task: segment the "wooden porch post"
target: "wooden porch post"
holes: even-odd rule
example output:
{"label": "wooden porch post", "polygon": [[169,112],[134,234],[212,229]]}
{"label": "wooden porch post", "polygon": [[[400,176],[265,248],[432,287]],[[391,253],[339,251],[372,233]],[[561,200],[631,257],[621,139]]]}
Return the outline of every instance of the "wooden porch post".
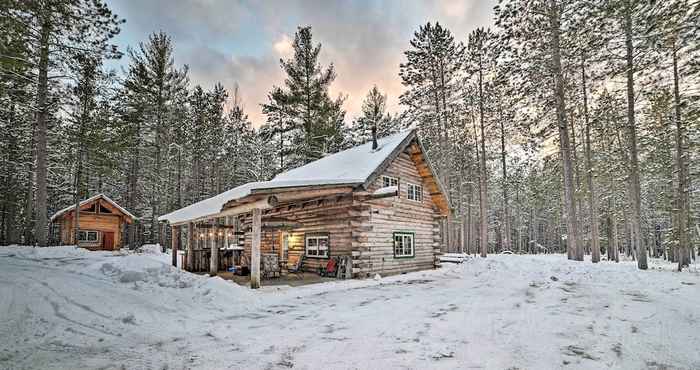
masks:
{"label": "wooden porch post", "polygon": [[186,270],[192,272],[193,268],[193,263],[194,245],[196,241],[194,222],[190,222],[188,228],[188,239],[187,251],[186,266]]}
{"label": "wooden porch post", "polygon": [[179,231],[180,227],[178,226],[174,226],[172,227],[171,228],[171,232],[172,238],[171,236],[172,246],[171,250],[172,258],[172,265],[177,268],[177,255],[179,247]]}
{"label": "wooden porch post", "polygon": [[251,289],[256,289],[260,287],[260,255],[261,233],[261,210],[255,207],[252,211],[252,239],[251,262],[250,271],[251,269],[251,281],[250,279]]}
{"label": "wooden porch post", "polygon": [[217,245],[218,239],[218,230],[216,227],[212,227],[212,232],[210,232],[211,240],[210,253],[211,251],[210,264],[210,276],[216,276],[218,272],[218,268],[219,264],[218,259],[219,255],[218,244]]}

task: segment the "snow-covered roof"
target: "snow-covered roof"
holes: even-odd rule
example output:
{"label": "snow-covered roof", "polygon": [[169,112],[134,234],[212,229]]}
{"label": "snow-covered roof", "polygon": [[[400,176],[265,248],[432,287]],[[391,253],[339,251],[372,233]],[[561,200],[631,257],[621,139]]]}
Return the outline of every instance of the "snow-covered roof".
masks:
{"label": "snow-covered roof", "polygon": [[[79,206],[81,207],[86,204],[90,203],[100,198],[106,201],[112,205],[125,215],[133,219],[137,219],[138,218],[129,212],[103,193],[101,193],[86,199],[80,202]],[[67,212],[75,209],[75,205],[73,204],[57,212],[51,216],[50,221],[53,222],[57,218]]]}
{"label": "snow-covered roof", "polygon": [[367,180],[379,167],[409,136],[413,134],[415,130],[407,130],[378,140],[378,148],[374,151],[370,142],[330,155],[300,167],[279,174],[270,181],[248,183],[159,217],[158,221],[168,221],[171,225],[216,215],[222,211],[225,204],[231,201],[238,200],[250,195],[255,191],[259,190],[282,189],[290,187],[318,186],[327,185],[357,185],[364,184]]}

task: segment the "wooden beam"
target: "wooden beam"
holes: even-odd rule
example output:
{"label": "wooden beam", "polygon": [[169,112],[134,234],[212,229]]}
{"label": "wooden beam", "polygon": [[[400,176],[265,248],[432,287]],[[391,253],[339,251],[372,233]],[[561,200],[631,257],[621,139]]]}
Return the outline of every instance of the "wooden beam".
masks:
{"label": "wooden beam", "polygon": [[261,226],[261,209],[256,208],[252,210],[252,240],[251,263],[250,269],[251,271],[251,281],[250,279],[251,289],[258,289],[260,286],[260,268]]}
{"label": "wooden beam", "polygon": [[250,203],[235,205],[230,208],[226,208],[222,210],[219,214],[207,217],[210,219],[245,213],[258,209],[258,210],[265,209],[273,207],[277,205],[277,200],[274,196],[270,196]]}
{"label": "wooden beam", "polygon": [[172,258],[172,265],[177,268],[177,256],[179,247],[180,237],[180,228],[178,225],[177,227],[173,227],[171,228],[172,240],[172,246],[171,250]]}
{"label": "wooden beam", "polygon": [[209,234],[210,250],[211,255],[210,256],[210,273],[209,271],[210,276],[216,276],[218,272],[219,261],[218,260],[219,255],[217,242],[218,240],[218,231],[215,226],[214,228],[210,230]]}
{"label": "wooden beam", "polygon": [[196,240],[195,231],[195,224],[192,222],[190,222],[188,228],[188,240],[187,251],[186,270],[191,272],[193,270],[194,260],[194,245]]}

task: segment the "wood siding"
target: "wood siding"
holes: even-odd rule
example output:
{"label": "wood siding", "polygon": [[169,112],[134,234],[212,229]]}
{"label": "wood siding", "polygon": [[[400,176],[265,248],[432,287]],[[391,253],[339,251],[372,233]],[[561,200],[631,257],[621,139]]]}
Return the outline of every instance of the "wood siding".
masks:
{"label": "wood siding", "polygon": [[[261,237],[261,253],[277,253],[282,261],[282,236],[284,232],[288,235],[288,266],[293,266],[301,255],[305,253],[305,235],[313,233],[329,233],[329,251],[330,257],[345,255],[349,256],[352,252],[351,228],[357,217],[351,212],[353,204],[352,196],[348,194],[344,196],[337,196],[280,206],[263,212],[263,223],[266,218],[279,217],[298,222],[304,226],[290,230],[262,230]],[[314,258],[306,257],[303,270],[315,272],[321,266],[325,266],[329,258]],[[250,256],[252,243],[251,232],[246,232],[244,247],[246,256]],[[249,216],[243,221],[246,225],[249,221]]]}
{"label": "wood siding", "polygon": [[[368,217],[353,231],[357,234],[354,250],[354,274],[359,277],[370,277],[377,273],[384,275],[434,268],[437,264],[440,243],[439,224],[441,215],[429,192],[428,182],[419,172],[417,165],[407,149],[396,157],[368,188],[370,194],[383,186],[383,175],[399,178],[399,197],[363,201],[362,213]],[[393,236],[394,232],[408,232],[415,233],[414,242],[414,257],[394,257],[394,247]],[[423,201],[408,200],[407,191],[409,183],[423,186]]]}
{"label": "wood siding", "polygon": [[[130,223],[133,221],[108,202],[101,199],[96,199],[95,201],[80,206],[79,229],[86,231],[98,231],[98,242],[80,242],[79,246],[91,249],[103,249],[102,245],[105,231],[114,233],[114,245],[113,249],[118,249],[122,247],[123,239],[123,231],[126,223]],[[60,216],[56,221],[60,226],[60,242],[64,245],[76,245],[74,231],[74,210],[71,210]],[[99,207],[100,205],[113,213],[99,213]],[[94,204],[96,212],[88,211]]]}

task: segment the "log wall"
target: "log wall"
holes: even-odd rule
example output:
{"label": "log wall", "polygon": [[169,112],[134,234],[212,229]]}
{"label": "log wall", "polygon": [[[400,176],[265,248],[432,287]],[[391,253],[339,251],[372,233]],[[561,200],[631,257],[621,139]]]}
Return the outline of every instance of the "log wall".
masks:
{"label": "log wall", "polygon": [[[290,230],[263,230],[261,234],[261,253],[277,253],[283,261],[282,244],[282,234],[288,234],[288,255],[287,266],[293,266],[301,255],[305,253],[305,235],[311,233],[329,233],[329,255],[332,257],[352,254],[351,226],[356,218],[351,212],[353,204],[351,195],[329,197],[286,205],[263,211],[263,223],[266,218],[284,218],[301,224],[304,226]],[[321,266],[325,266],[329,258],[305,257],[304,270],[314,272]],[[244,245],[245,255],[250,256],[252,243],[251,232],[246,232]],[[247,225],[250,221],[249,215],[241,221]]]}
{"label": "log wall", "polygon": [[[383,186],[382,174],[399,179],[399,196],[365,201],[359,209],[364,218],[360,225],[353,231],[356,235],[353,250],[354,265],[353,274],[358,277],[370,277],[377,273],[387,275],[432,268],[439,266],[438,257],[440,253],[440,213],[430,194],[425,179],[420,175],[416,164],[407,151],[399,154],[383,173],[381,173],[369,187],[368,191],[373,192]],[[393,232],[414,232],[414,257],[394,257],[394,245]],[[407,196],[408,183],[423,185],[423,201],[409,200]]]}

